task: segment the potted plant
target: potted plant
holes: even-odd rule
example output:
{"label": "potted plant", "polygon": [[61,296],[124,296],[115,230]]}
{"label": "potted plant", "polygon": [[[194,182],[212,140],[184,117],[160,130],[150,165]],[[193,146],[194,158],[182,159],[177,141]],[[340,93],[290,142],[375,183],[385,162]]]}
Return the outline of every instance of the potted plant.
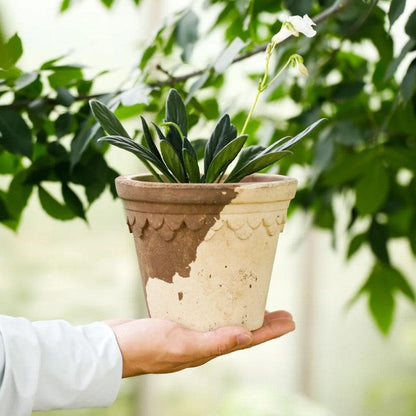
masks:
{"label": "potted plant", "polygon": [[265,148],[261,146],[245,146],[247,136],[244,132],[260,95],[290,63],[298,66],[300,72],[305,75],[306,68],[300,55],[293,55],[275,77],[269,82],[268,67],[270,58],[277,45],[291,34],[298,35],[300,31],[310,37],[313,23],[308,17],[293,16],[286,21],[266,48],[266,71],[258,87],[257,95],[240,135],[227,113],[219,120],[205,146],[201,170],[196,151],[188,135],[187,115],[185,105],[175,88],[169,92],[166,102],[165,123],[160,127],[153,123],[158,142],[145,119],[141,117],[143,139],[141,143],[132,139],[111,110],[96,99],[90,102],[93,114],[108,135],[99,139],[135,154],[149,170],[149,174],[122,176],[116,179],[117,193],[123,199],[129,230],[134,236],[147,305],[150,316],[173,320],[193,329],[204,331],[227,325],[241,325],[253,331],[262,325],[268,290],[279,234],[283,230],[288,206],[296,191],[297,179],[282,176],[257,173],[291,153],[289,149],[323,121],[319,120],[294,137],[284,137]]}

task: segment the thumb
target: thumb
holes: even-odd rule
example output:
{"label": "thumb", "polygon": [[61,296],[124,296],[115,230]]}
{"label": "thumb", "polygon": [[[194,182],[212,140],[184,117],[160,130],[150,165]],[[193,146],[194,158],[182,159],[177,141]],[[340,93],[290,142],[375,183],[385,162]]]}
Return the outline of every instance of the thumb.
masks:
{"label": "thumb", "polygon": [[252,336],[251,332],[241,327],[224,327],[213,331],[202,333],[201,332],[197,346],[200,350],[201,356],[212,357],[223,355],[233,351],[238,348],[246,347],[252,343]]}

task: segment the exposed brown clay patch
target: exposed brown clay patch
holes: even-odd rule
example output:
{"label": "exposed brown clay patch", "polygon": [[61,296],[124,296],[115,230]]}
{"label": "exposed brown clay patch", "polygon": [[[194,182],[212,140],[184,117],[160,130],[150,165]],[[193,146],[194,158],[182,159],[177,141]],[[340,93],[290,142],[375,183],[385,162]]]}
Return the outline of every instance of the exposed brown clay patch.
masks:
{"label": "exposed brown clay patch", "polygon": [[127,215],[129,230],[133,233],[139,260],[139,264],[144,285],[146,285],[149,278],[157,278],[169,283],[173,282],[173,276],[177,273],[183,277],[190,277],[191,263],[195,261],[197,250],[210,229],[220,217],[223,208],[233,200],[236,196],[235,186],[223,187],[215,186],[211,187],[174,184],[176,185],[144,182],[143,187],[118,186],[118,191],[123,200]]}
{"label": "exposed brown clay patch", "polygon": [[180,302],[183,298],[183,292],[178,292],[178,298]]}

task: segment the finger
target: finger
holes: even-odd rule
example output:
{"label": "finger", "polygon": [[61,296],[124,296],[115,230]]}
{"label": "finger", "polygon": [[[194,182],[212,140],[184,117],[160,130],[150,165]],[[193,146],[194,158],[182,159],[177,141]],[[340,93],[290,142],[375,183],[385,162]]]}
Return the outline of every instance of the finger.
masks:
{"label": "finger", "polygon": [[289,319],[293,320],[293,319],[292,315],[288,312],[283,310],[278,310],[280,311],[269,312],[267,311],[265,312],[264,325],[275,319]]}
{"label": "finger", "polygon": [[198,334],[197,340],[195,346],[197,349],[197,354],[202,358],[213,357],[223,355],[235,350],[236,348],[251,345],[253,338],[251,332],[241,327],[224,327],[213,331]]}
{"label": "finger", "polygon": [[262,327],[252,332],[253,340],[251,346],[257,345],[270,340],[277,338],[290,332],[294,331],[295,327],[295,323],[292,319],[282,318],[277,318],[279,319],[274,319],[268,322]]}

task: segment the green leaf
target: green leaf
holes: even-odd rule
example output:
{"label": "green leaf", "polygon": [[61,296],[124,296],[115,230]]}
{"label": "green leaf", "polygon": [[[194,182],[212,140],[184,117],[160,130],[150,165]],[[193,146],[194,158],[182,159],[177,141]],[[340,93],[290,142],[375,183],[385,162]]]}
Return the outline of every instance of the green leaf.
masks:
{"label": "green leaf", "polygon": [[62,195],[65,203],[72,211],[75,215],[76,216],[86,220],[85,211],[83,205],[81,201],[75,192],[65,183],[63,183],[62,186]]}
{"label": "green leaf", "polygon": [[241,135],[231,141],[220,150],[216,154],[214,158],[210,164],[205,179],[207,183],[215,182],[218,177],[224,173],[229,165],[237,156],[240,151],[244,145],[248,137],[247,135]]}
{"label": "green leaf", "polygon": [[197,160],[199,160],[203,159],[206,145],[207,145],[208,141],[207,139],[195,139],[191,141],[191,144],[196,154]]}
{"label": "green leaf", "polygon": [[414,49],[416,45],[416,39],[409,39],[408,41],[403,47],[398,57],[393,60],[389,65],[387,69],[384,77],[384,81],[388,80],[395,75],[398,68],[401,63],[408,53]]}
{"label": "green leaf", "polygon": [[156,44],[152,43],[150,46],[145,49],[141,57],[139,67],[142,71],[144,69],[149,61],[154,55],[157,51],[158,49]]}
{"label": "green leaf", "polygon": [[100,128],[100,124],[98,123],[91,124],[90,119],[82,123],[77,133],[71,142],[70,164],[72,168],[78,163],[91,140],[96,136]]}
{"label": "green leaf", "polygon": [[129,138],[130,136],[124,128],[121,123],[111,110],[106,105],[101,102],[97,100],[90,100],[89,103],[93,114],[95,118],[100,124],[102,128],[107,134],[116,136],[120,136]]}
{"label": "green leaf", "polygon": [[360,233],[362,234],[358,234],[352,238],[349,244],[347,252],[347,259],[349,259],[353,257],[359,250],[363,244],[367,241],[367,233]]}
{"label": "green leaf", "polygon": [[198,164],[197,156],[195,151],[188,139],[185,136],[184,141],[184,146],[182,151],[184,164],[186,171],[186,175],[191,183],[198,183],[201,181],[201,177]]}
{"label": "green leaf", "polygon": [[[188,129],[187,126],[187,116],[184,102],[179,94],[175,89],[171,89],[169,92],[166,103],[166,121],[175,123],[179,126],[184,136],[187,136]],[[182,144],[180,147],[182,148]]]}
{"label": "green leaf", "polygon": [[384,273],[388,275],[388,277],[391,282],[392,286],[398,290],[411,301],[414,302],[416,299],[414,291],[405,277],[399,270],[393,267],[388,267],[384,266]]}
{"label": "green leaf", "polygon": [[31,84],[38,79],[39,75],[37,72],[30,72],[28,73],[23,73],[15,82],[14,87],[16,91],[18,91],[26,87]]}
{"label": "green leaf", "polygon": [[7,195],[5,200],[7,208],[12,217],[19,221],[22,212],[26,206],[31,194],[33,187],[27,184],[26,185],[27,171],[23,170],[14,176],[9,186]]}
{"label": "green leaf", "polygon": [[59,67],[53,67],[53,74],[48,76],[48,80],[51,87],[56,90],[61,87],[69,88],[75,84],[79,81],[83,79],[83,74],[81,68],[77,67],[69,66],[63,66]]}
{"label": "green leaf", "polygon": [[240,169],[251,160],[252,160],[258,155],[266,149],[262,146],[258,145],[253,145],[247,147],[242,150],[236,164],[233,169],[234,171],[238,171]]}
{"label": "green leaf", "polygon": [[21,40],[16,32],[5,44],[2,44],[0,38],[0,68],[7,69],[11,68],[19,60],[23,53],[23,49]]}
{"label": "green leaf", "polygon": [[56,101],[60,104],[66,107],[70,107],[73,103],[75,99],[71,93],[65,88],[61,87],[57,89],[57,92]]}
{"label": "green leaf", "polygon": [[[322,122],[328,120],[325,118],[321,118],[310,125],[301,132],[292,138],[286,141],[285,142],[285,143],[278,147],[272,149],[281,152],[289,149],[301,140],[306,136]],[[268,149],[266,149],[265,152],[268,152]]]}
{"label": "green leaf", "polygon": [[249,175],[260,171],[276,162],[286,156],[293,153],[289,151],[275,151],[275,152],[264,154],[260,154],[250,160],[238,170],[238,171],[234,169],[226,179],[225,182],[238,182],[245,177]]}
{"label": "green leaf", "polygon": [[384,267],[380,263],[376,263],[366,283],[366,290],[369,294],[369,305],[370,311],[373,316],[378,327],[383,334],[387,334],[391,328],[395,306],[392,287],[391,283]]}
{"label": "green leaf", "polygon": [[388,15],[390,24],[390,28],[394,23],[400,16],[403,12],[405,8],[406,2],[406,0],[392,0],[390,4],[390,9],[389,7]]}
{"label": "green leaf", "polygon": [[405,31],[408,36],[412,39],[415,40],[416,38],[416,11],[415,9],[409,17],[407,22],[405,26]]}
{"label": "green leaf", "polygon": [[59,202],[49,193],[40,185],[38,188],[38,194],[41,205],[43,209],[47,214],[56,219],[63,220],[69,220],[75,218],[75,214],[68,206],[64,205]]}
{"label": "green leaf", "polygon": [[55,121],[55,132],[58,139],[64,136],[70,132],[71,130],[72,125],[73,121],[73,115],[70,113],[62,113]]}
{"label": "green leaf", "polygon": [[29,157],[32,157],[33,147],[31,131],[24,120],[19,113],[8,109],[0,111],[0,145],[2,145],[9,151],[13,153]]}
{"label": "green leaf", "polygon": [[69,8],[71,4],[71,0],[62,0],[60,8],[60,11],[61,13],[65,11]]}
{"label": "green leaf", "polygon": [[409,227],[408,232],[408,236],[410,248],[414,256],[416,256],[416,232],[413,231],[416,230],[416,212],[414,212],[413,218],[411,223],[411,227]]}
{"label": "green leaf", "polygon": [[230,131],[231,126],[230,122],[230,118],[228,114],[225,114],[217,123],[211,136],[207,144],[205,149],[204,160],[204,172],[207,173],[209,166],[214,158],[216,153],[220,150],[219,143],[224,140],[224,139]]}
{"label": "green leaf", "polygon": [[285,0],[287,7],[293,15],[303,15],[309,13],[311,9],[312,5],[312,0]]}
{"label": "green leaf", "polygon": [[20,169],[22,165],[21,164],[20,156],[14,154],[6,151],[0,151],[0,174],[14,174]]}
{"label": "green leaf", "polygon": [[233,61],[237,56],[240,51],[246,46],[246,43],[237,37],[231,43],[224,51],[222,51],[215,61],[214,65],[214,69],[216,73],[221,74],[225,72],[227,68],[231,65]]}
{"label": "green leaf", "polygon": [[402,95],[405,102],[409,100],[412,96],[414,92],[415,88],[416,80],[416,59],[414,59],[409,66],[401,84],[400,88],[401,88]]}
{"label": "green leaf", "polygon": [[325,186],[331,186],[344,184],[364,174],[369,166],[377,159],[377,155],[375,151],[369,150],[365,150],[358,153],[352,153],[347,155],[343,155],[328,172],[323,182]]}
{"label": "green leaf", "polygon": [[140,116],[142,124],[145,141],[149,149],[158,159],[162,161],[162,158],[159,151],[154,142],[154,140],[146,121],[142,116]]}
{"label": "green leaf", "polygon": [[197,15],[196,15],[191,8],[178,22],[176,29],[176,43],[182,48],[182,52],[181,57],[184,62],[189,62],[195,44],[198,39],[198,28],[199,20]]}
{"label": "green leaf", "polygon": [[[154,165],[165,175],[168,180],[172,182],[176,182],[175,178],[171,174],[164,163],[157,158],[150,150],[138,143],[129,138],[124,137],[120,136],[106,136],[99,139],[98,138],[98,142],[106,142],[111,144],[124,150],[128,151],[132,153],[142,161],[151,172],[153,174],[152,168],[150,166],[148,162],[150,162]],[[154,174],[157,180],[162,181],[160,177],[156,174]]]}
{"label": "green leaf", "polygon": [[356,190],[356,206],[360,214],[363,215],[371,214],[377,212],[384,204],[387,198],[389,190],[389,177],[385,168],[381,162],[377,160],[368,166],[367,167],[361,180],[357,183]]}
{"label": "green leaf", "polygon": [[176,179],[180,182],[187,182],[187,180],[183,166],[181,160],[173,146],[166,140],[160,140],[160,147],[164,162],[169,169],[173,174]]}
{"label": "green leaf", "polygon": [[368,232],[368,240],[372,251],[379,261],[385,264],[390,264],[390,261],[387,244],[388,245],[389,234],[386,226],[377,222],[377,221],[373,219]]}
{"label": "green leaf", "polygon": [[111,8],[115,0],[101,0],[101,3],[106,7],[109,9]]}

